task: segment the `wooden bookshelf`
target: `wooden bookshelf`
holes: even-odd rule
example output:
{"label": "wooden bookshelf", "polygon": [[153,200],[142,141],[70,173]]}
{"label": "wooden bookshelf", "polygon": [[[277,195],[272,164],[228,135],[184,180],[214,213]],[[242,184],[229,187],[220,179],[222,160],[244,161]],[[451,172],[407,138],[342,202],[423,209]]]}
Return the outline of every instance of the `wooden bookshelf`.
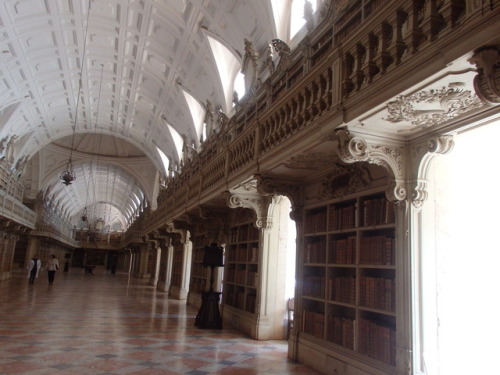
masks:
{"label": "wooden bookshelf", "polygon": [[208,245],[205,240],[205,236],[201,235],[202,236],[196,236],[193,240],[193,244],[192,261],[191,268],[190,285],[189,289],[190,293],[195,293],[201,296],[201,292],[207,291],[208,286],[208,282],[209,268],[203,266],[204,250],[206,245]]}
{"label": "wooden bookshelf", "polygon": [[396,335],[396,268],[395,213],[393,204],[386,199],[384,191],[370,194],[353,196],[348,199],[328,201],[319,206],[307,207],[304,214],[304,237],[302,255],[301,295],[302,301],[302,331],[308,334],[327,341],[358,354],[366,356],[391,366],[395,365]]}
{"label": "wooden bookshelf", "polygon": [[225,261],[225,285],[223,297],[224,304],[250,313],[255,315],[256,300],[258,287],[259,267],[258,263],[259,259],[259,233],[258,229],[254,227],[253,223],[248,223],[231,227],[230,232],[230,243],[226,246]]}

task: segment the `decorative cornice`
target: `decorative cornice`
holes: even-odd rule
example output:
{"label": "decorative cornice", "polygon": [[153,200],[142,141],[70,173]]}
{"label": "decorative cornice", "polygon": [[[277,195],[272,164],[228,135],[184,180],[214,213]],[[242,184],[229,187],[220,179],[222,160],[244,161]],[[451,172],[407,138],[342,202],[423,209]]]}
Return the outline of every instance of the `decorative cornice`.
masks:
{"label": "decorative cornice", "polygon": [[500,51],[498,47],[494,46],[486,46],[477,50],[469,61],[477,66],[478,73],[474,79],[474,88],[478,96],[485,102],[492,105],[496,105],[500,104]]}

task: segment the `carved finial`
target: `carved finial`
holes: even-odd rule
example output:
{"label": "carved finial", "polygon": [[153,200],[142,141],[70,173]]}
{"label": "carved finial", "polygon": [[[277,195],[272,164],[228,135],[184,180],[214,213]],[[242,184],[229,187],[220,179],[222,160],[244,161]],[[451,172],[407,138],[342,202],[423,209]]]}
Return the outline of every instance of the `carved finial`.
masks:
{"label": "carved finial", "polygon": [[279,39],[273,39],[272,42],[273,47],[280,57],[278,68],[282,71],[288,67],[290,62],[290,53],[291,51],[289,46],[283,41]]}

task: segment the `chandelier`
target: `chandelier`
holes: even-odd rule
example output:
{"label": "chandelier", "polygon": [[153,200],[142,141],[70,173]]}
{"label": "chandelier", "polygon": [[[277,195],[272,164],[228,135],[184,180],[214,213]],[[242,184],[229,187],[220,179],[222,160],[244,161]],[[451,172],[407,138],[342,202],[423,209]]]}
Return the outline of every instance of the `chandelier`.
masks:
{"label": "chandelier", "polygon": [[70,155],[66,169],[61,173],[60,178],[63,181],[61,182],[67,186],[69,186],[76,178],[74,170],[73,172],[72,163],[71,157]]}
{"label": "chandelier", "polygon": [[89,22],[90,6],[90,0],[88,4],[87,16],[87,20],[84,37],[83,43],[83,47],[78,88],[77,100],[76,104],[74,120],[73,129],[69,159],[65,170],[61,174],[59,177],[64,185],[69,186],[76,178],[75,172],[74,172],[72,164],[72,156],[73,152],[74,140],[76,129],[79,107],[82,88],[82,81],[83,71],[85,64],[85,53]]}

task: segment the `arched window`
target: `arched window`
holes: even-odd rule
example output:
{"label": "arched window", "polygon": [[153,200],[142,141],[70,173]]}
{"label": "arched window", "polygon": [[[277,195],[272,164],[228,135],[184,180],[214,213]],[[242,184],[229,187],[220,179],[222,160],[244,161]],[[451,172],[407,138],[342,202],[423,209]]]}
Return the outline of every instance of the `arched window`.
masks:
{"label": "arched window", "polygon": [[276,29],[276,37],[287,43],[292,39],[305,24],[304,14],[304,10],[306,3],[310,3],[310,4],[314,13],[323,0],[273,0],[271,1]]}

